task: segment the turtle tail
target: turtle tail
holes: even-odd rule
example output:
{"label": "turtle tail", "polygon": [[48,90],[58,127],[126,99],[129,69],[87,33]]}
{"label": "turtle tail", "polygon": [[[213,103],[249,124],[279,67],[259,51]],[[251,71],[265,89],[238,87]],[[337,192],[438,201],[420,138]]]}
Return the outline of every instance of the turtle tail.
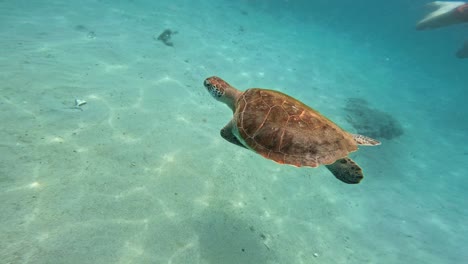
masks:
{"label": "turtle tail", "polygon": [[336,161],[335,163],[326,166],[335,177],[345,183],[350,184],[357,184],[364,178],[362,170],[352,159],[346,157]]}

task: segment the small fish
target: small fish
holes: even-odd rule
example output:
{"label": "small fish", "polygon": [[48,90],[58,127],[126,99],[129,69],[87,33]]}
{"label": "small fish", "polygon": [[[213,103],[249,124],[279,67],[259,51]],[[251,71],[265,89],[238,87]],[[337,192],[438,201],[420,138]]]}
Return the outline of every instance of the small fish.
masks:
{"label": "small fish", "polygon": [[177,34],[177,31],[173,31],[169,29],[166,29],[156,38],[155,39],[162,41],[165,45],[173,47],[173,42],[171,41],[171,37],[173,34]]}

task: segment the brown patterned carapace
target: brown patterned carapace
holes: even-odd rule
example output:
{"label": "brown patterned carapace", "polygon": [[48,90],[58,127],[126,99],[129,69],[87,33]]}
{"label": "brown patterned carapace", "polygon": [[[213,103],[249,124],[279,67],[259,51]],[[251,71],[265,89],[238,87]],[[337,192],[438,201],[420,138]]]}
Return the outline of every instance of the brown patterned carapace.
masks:
{"label": "brown patterned carapace", "polygon": [[238,100],[234,118],[240,136],[249,147],[266,158],[271,159],[282,164],[316,167],[322,164],[332,164],[338,159],[345,157],[351,152],[357,150],[357,145],[351,134],[346,132],[324,116],[292,97],[276,91],[254,88],[246,90]]}

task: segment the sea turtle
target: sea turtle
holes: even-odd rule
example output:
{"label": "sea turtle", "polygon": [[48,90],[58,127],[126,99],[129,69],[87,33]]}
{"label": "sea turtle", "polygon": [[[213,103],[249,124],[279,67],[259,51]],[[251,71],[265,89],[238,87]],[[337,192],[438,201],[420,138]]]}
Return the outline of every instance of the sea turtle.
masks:
{"label": "sea turtle", "polygon": [[315,167],[325,164],[335,177],[344,182],[350,184],[358,184],[363,177],[362,169],[352,160],[347,155],[351,152],[356,151],[359,145],[375,146],[380,144],[380,142],[365,136],[348,133],[318,112],[299,101],[281,92],[258,88],[252,88],[243,92],[236,89],[220,78],[215,76],[205,79],[204,85],[213,97],[229,106],[233,112],[233,117],[225,127],[221,129],[220,133],[223,138],[234,144],[251,150],[278,163],[292,165],[300,167],[304,166]]}

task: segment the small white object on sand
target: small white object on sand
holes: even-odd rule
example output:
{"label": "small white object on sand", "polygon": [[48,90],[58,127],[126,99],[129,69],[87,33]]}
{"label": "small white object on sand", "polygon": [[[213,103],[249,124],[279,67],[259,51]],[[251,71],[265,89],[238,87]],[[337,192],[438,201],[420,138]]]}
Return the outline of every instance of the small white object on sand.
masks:
{"label": "small white object on sand", "polygon": [[75,99],[75,107],[79,107],[86,104],[87,102],[85,100]]}

